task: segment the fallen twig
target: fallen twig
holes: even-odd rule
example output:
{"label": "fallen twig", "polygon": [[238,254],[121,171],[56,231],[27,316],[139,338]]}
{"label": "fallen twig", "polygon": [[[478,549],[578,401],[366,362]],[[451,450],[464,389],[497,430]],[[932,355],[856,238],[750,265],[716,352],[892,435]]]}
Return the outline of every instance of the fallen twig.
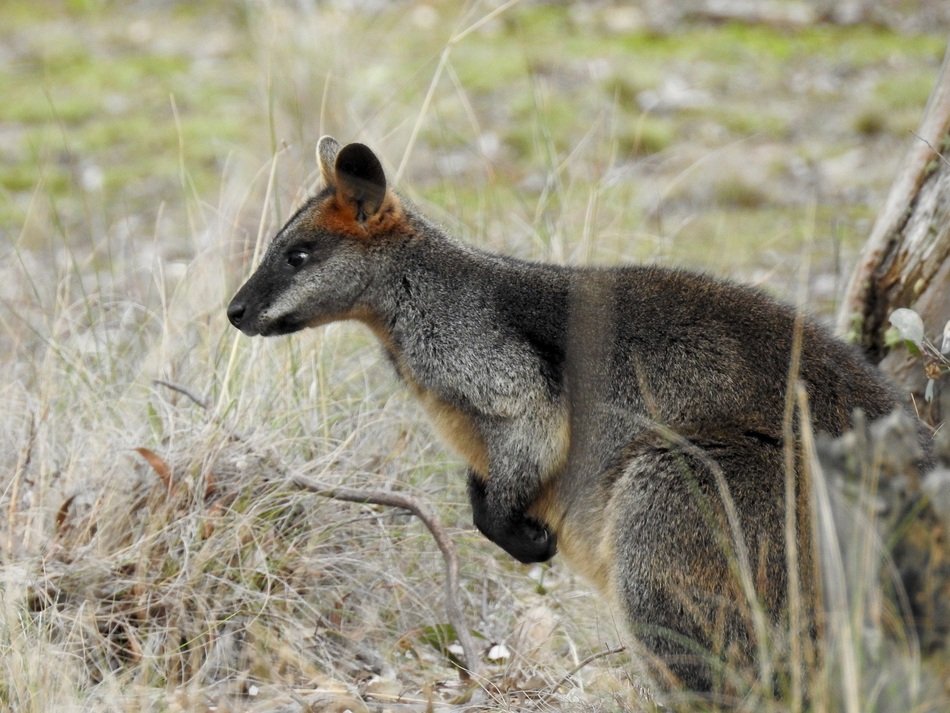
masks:
{"label": "fallen twig", "polygon": [[921,141],[929,147],[937,157],[941,159],[944,163],[950,166],[950,160],[937,148],[929,141],[925,138],[919,135],[917,132],[911,131],[911,134],[916,138]]}
{"label": "fallen twig", "polygon": [[453,627],[464,652],[466,668],[459,670],[464,678],[478,675],[480,668],[480,660],[457,598],[458,584],[458,560],[455,547],[437,516],[423,503],[409,496],[396,492],[356,489],[322,484],[300,475],[296,475],[291,478],[295,485],[324,497],[349,502],[375,504],[407,510],[420,519],[432,535],[442,554],[446,572],[445,601],[446,613],[450,623]]}
{"label": "fallen twig", "polygon": [[622,645],[613,648],[609,648],[595,653],[588,656],[567,673],[553,686],[548,691],[549,694],[554,694],[584,667],[598,659],[624,652],[627,648]]}
{"label": "fallen twig", "polygon": [[176,384],[171,382],[160,379],[153,380],[153,384],[166,387],[171,390],[179,393],[185,396],[202,408],[206,410],[209,408],[208,403],[195,395],[185,387]]}

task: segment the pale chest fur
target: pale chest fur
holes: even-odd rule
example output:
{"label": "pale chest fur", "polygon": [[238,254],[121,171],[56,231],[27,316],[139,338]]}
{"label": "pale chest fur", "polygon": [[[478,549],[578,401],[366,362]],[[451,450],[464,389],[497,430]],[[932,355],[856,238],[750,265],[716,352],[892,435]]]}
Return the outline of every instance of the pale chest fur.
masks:
{"label": "pale chest fur", "polygon": [[435,393],[410,381],[410,387],[415,397],[425,411],[430,421],[443,441],[460,456],[483,478],[489,478],[489,459],[487,446],[479,432],[472,416],[467,414],[457,407],[439,398]]}
{"label": "pale chest fur", "polygon": [[582,512],[566,509],[567,500],[561,491],[564,475],[562,471],[546,482],[540,496],[528,513],[549,525],[558,537],[559,555],[573,571],[579,574],[604,594],[609,594],[611,585],[609,574],[611,564],[614,560],[613,538],[608,535],[613,526],[614,515],[609,503],[603,512]]}

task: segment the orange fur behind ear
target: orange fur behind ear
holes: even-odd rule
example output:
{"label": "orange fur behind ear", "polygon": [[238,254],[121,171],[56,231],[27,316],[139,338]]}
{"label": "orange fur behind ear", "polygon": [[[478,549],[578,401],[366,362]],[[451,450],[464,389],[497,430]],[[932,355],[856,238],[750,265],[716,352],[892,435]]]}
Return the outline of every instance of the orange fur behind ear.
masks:
{"label": "orange fur behind ear", "polygon": [[338,195],[331,196],[314,211],[312,221],[313,227],[333,233],[361,239],[369,239],[388,234],[404,234],[410,230],[399,199],[394,193],[388,191],[379,210],[373,216],[362,222],[358,220],[355,206]]}

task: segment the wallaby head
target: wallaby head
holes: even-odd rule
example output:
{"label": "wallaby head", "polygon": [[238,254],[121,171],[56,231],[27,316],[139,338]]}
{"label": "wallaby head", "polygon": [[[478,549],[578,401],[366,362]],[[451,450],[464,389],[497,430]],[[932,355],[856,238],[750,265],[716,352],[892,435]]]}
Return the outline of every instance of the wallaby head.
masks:
{"label": "wallaby head", "polygon": [[232,299],[227,311],[230,322],[248,335],[280,335],[337,320],[364,316],[360,298],[373,279],[375,256],[387,242],[405,233],[405,221],[399,200],[388,187],[383,169],[376,155],[364,144],[354,143],[342,147],[332,137],[324,136],[317,145],[317,161],[326,187],[305,203],[275,236],[257,269]]}

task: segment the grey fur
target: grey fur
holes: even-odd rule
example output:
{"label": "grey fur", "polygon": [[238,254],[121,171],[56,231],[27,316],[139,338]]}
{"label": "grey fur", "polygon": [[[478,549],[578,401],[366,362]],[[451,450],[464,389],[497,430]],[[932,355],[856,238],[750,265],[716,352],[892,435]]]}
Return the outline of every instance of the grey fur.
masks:
{"label": "grey fur", "polygon": [[[346,174],[328,163],[351,151],[326,137],[317,152],[328,187],[304,206],[275,237],[260,266],[234,298],[228,311],[232,322],[249,335],[286,333],[338,319],[358,319],[373,328],[396,369],[470,464],[469,485],[475,523],[484,534],[523,562],[543,561],[559,550],[601,590],[640,643],[646,671],[661,688],[676,682],[704,692],[725,687],[715,673],[718,660],[747,661],[754,657],[755,641],[749,604],[736,573],[737,552],[746,552],[758,598],[772,622],[782,623],[787,604],[783,424],[796,312],[759,291],[693,273],[656,267],[576,268],[526,262],[475,250],[450,238],[389,189],[360,146]],[[856,407],[874,419],[896,408],[896,394],[859,354],[807,319],[803,324],[800,380],[809,395],[814,429],[836,434],[846,429]],[[798,540],[805,605],[813,603],[807,522],[799,520]],[[728,525],[721,484],[737,508],[741,534]],[[370,202],[346,209],[356,194],[374,196]],[[799,512],[804,511],[804,490],[796,483]]]}

